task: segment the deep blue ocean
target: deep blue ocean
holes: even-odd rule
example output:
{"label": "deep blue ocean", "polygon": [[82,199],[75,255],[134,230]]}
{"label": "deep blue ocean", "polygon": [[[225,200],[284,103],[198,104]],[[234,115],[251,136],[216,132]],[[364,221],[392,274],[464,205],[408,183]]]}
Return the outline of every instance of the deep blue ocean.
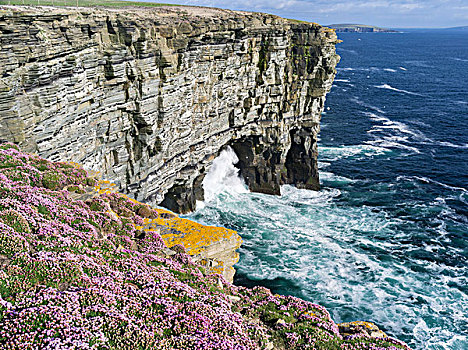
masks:
{"label": "deep blue ocean", "polygon": [[343,33],[336,52],[342,57],[334,85],[327,99],[319,141],[319,163],[322,188],[318,193],[283,185],[281,197],[250,193],[233,179],[232,154],[225,154],[217,167],[218,174],[210,177],[211,184],[207,201],[189,217],[203,223],[221,225],[237,230],[243,239],[235,283],[248,286],[264,285],[276,293],[294,295],[326,306],[336,322],[363,320],[374,322],[389,334],[407,342],[413,349],[468,349],[468,33],[442,30],[400,33]]}

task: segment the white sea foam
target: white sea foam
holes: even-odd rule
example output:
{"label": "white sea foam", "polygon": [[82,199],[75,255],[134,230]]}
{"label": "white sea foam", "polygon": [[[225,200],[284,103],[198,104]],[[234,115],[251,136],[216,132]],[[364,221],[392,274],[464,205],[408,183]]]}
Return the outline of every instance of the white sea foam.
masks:
{"label": "white sea foam", "polygon": [[420,142],[423,144],[427,144],[435,146],[440,146],[452,148],[464,149],[468,149],[468,144],[456,144],[446,141],[438,141],[428,138],[427,137],[424,141],[426,142]]}
{"label": "white sea foam", "polygon": [[406,71],[408,70],[404,67],[399,67],[400,70]]}
{"label": "white sea foam", "polygon": [[[388,250],[399,249],[393,242],[378,242],[354,235],[350,236],[349,232],[360,231],[380,232],[385,231],[392,232],[393,228],[384,214],[371,211],[370,208],[341,209],[333,205],[326,193],[313,195],[309,198],[321,198],[322,202],[304,201],[304,190],[298,190],[290,186],[284,186],[282,198],[276,198],[277,203],[269,203],[269,208],[273,210],[281,209],[281,215],[270,220],[269,224],[257,223],[266,231],[277,232],[269,236],[252,234],[249,238],[258,250],[262,245],[266,256],[274,257],[277,262],[273,265],[251,255],[249,263],[243,263],[240,269],[249,274],[252,278],[272,280],[278,278],[290,279],[299,284],[306,296],[310,291],[328,297],[330,302],[345,305],[361,305],[364,300],[372,299],[371,316],[381,322],[394,334],[401,334],[407,326],[413,324],[415,337],[421,342],[438,341],[431,336],[435,330],[433,326],[418,325],[420,317],[406,303],[419,297],[429,302],[433,313],[445,312],[444,300],[440,300],[436,292],[421,294],[422,290],[429,289],[426,283],[437,284],[436,281],[420,281],[413,271],[402,265],[389,266],[358,250],[355,245],[374,249],[378,247]],[[307,215],[296,208],[294,204],[308,204]],[[459,314],[464,306],[456,307],[451,306],[451,312]],[[294,222],[294,229],[288,225],[276,225],[282,222]],[[340,316],[331,310],[336,321],[343,321]],[[290,210],[284,211],[281,204],[288,204]],[[343,283],[340,278],[345,278],[348,283]],[[272,217],[271,212],[263,216]],[[413,286],[409,292],[407,285]],[[364,318],[371,315],[361,314]]]}
{"label": "white sea foam", "polygon": [[354,50],[344,49],[340,47],[337,47],[337,51],[339,52],[340,51],[347,52],[355,55],[359,54]]}
{"label": "white sea foam", "polygon": [[393,141],[382,139],[375,139],[377,140],[365,141],[365,143],[366,143],[373,146],[377,146],[383,148],[391,149],[392,148],[397,148],[406,150],[419,154],[420,152],[418,148],[401,143]]}
{"label": "white sea foam", "polygon": [[330,166],[331,163],[327,162],[319,161],[317,162],[318,166],[318,169],[323,169],[329,166]]}
{"label": "white sea foam", "polygon": [[220,154],[213,162],[211,167],[203,180],[203,185],[205,196],[205,202],[213,201],[217,196],[217,195],[223,192],[236,193],[247,193],[248,191],[243,180],[238,173],[239,170],[234,166],[239,160],[237,156],[231,147],[228,147],[220,153]]}
{"label": "white sea foam", "polygon": [[351,101],[366,108],[368,108],[378,112],[378,113],[385,114],[385,111],[384,111],[380,108],[376,106],[371,105],[361,100],[356,96],[354,96],[349,100]]}
{"label": "white sea foam", "polygon": [[[468,192],[468,189],[461,187],[451,186],[447,184],[437,181],[427,177],[419,176],[415,176],[411,177],[407,177],[405,178],[412,179],[410,178],[416,179],[423,182],[428,183],[433,183],[443,187],[450,190],[457,191]],[[401,177],[404,178],[406,177]]]}
{"label": "white sea foam", "polygon": [[391,72],[393,73],[398,72],[394,69],[388,68],[384,68],[384,71]]}
{"label": "white sea foam", "polygon": [[336,79],[333,81],[338,82],[350,83],[351,82],[347,79]]}
{"label": "white sea foam", "polygon": [[462,62],[468,62],[468,59],[466,59],[455,57],[451,57],[452,60],[454,60]]}
{"label": "white sea foam", "polygon": [[354,157],[365,158],[375,156],[379,156],[384,154],[390,152],[390,150],[380,147],[362,144],[362,145],[345,145],[337,147],[319,146],[319,151],[320,157],[322,161],[331,162],[344,158]]}
{"label": "white sea foam", "polygon": [[405,61],[405,63],[418,67],[427,68],[434,68],[434,66],[428,64],[424,61],[418,60],[407,60],[409,61]]}
{"label": "white sea foam", "polygon": [[[455,318],[462,325],[467,319],[468,296],[461,290],[451,285],[464,285],[463,277],[467,268],[449,266],[417,258],[417,252],[425,250],[435,254],[442,245],[436,242],[444,239],[445,229],[441,227],[439,237],[434,237],[433,243],[420,246],[417,242],[405,245],[405,259],[379,259],[377,254],[367,253],[380,250],[392,255],[403,251],[397,238],[406,239],[405,233],[398,228],[398,224],[404,224],[403,220],[393,217],[383,209],[364,205],[356,206],[345,206],[339,199],[349,194],[345,189],[353,183],[349,183],[340,188],[324,188],[319,191],[300,190],[292,186],[282,186],[280,196],[271,196],[260,194],[249,194],[242,197],[242,201],[227,198],[215,204],[209,201],[202,211],[211,224],[219,222],[222,215],[224,222],[249,222],[248,227],[238,229],[244,241],[240,249],[242,259],[235,269],[252,279],[264,280],[285,279],[293,282],[306,298],[330,305],[328,309],[336,322],[349,321],[340,310],[352,310],[352,318],[377,320],[390,335],[399,336],[405,334],[407,338],[415,340],[410,344],[415,348],[423,344],[435,349],[462,349],[467,338],[435,323],[423,321],[434,317],[448,322]],[[431,271],[423,280],[420,273],[408,267],[412,264]],[[322,178],[333,178],[335,174],[321,172]],[[433,204],[427,203],[427,210],[431,210]],[[458,303],[452,303],[455,297]],[[441,202],[440,206],[448,205]]]}
{"label": "white sea foam", "polygon": [[323,181],[327,181],[345,183],[351,183],[355,181],[355,180],[342,176],[337,175],[331,172],[321,171],[320,174],[320,180]]}
{"label": "white sea foam", "polygon": [[423,95],[405,90],[401,89],[398,89],[388,84],[384,84],[380,85],[376,85],[375,87],[381,89],[386,89],[394,91],[411,95],[422,96],[424,96]]}
{"label": "white sea foam", "polygon": [[[383,141],[413,142],[415,141],[420,143],[454,148],[466,149],[468,148],[468,144],[456,144],[446,141],[436,141],[428,137],[418,130],[407,125],[407,124],[389,119],[388,117],[376,114],[376,113],[365,111],[361,113],[367,116],[372,120],[383,124],[373,125],[371,129],[366,132],[369,134],[383,133],[387,131],[394,130],[402,134],[406,134],[412,137],[410,141],[407,137],[395,135],[388,135],[383,137],[379,140],[375,140],[370,144],[378,144],[383,147]],[[428,125],[421,122],[411,122],[414,124],[418,124],[427,127]],[[404,148],[409,149],[407,146],[399,148]]]}
{"label": "white sea foam", "polygon": [[437,141],[436,143],[441,146],[444,146],[454,148],[459,148],[466,149],[468,148],[468,144],[454,144],[450,142],[442,141]]}
{"label": "white sea foam", "polygon": [[287,197],[290,203],[294,203],[306,205],[323,205],[329,202],[334,198],[339,196],[342,192],[338,189],[334,188],[326,188],[319,191],[312,191],[304,189],[299,189],[289,185],[285,185],[281,187],[281,195]]}
{"label": "white sea foam", "polygon": [[[402,137],[402,134],[409,136],[415,141],[420,141],[431,142],[433,141],[418,130],[410,127],[406,124],[401,122],[392,120],[385,116],[379,115],[375,113],[369,112],[361,112],[365,115],[368,116],[371,120],[379,122],[380,124],[372,126],[372,129],[367,132],[373,134],[371,133],[387,132],[391,130],[397,131],[401,135],[387,135],[387,137],[399,136]],[[407,136],[404,141],[408,141]],[[399,140],[403,142],[403,138]]]}
{"label": "white sea foam", "polygon": [[423,121],[415,119],[406,119],[406,123],[407,121],[408,123],[420,126],[427,128],[431,128],[431,125],[428,124],[423,122]]}

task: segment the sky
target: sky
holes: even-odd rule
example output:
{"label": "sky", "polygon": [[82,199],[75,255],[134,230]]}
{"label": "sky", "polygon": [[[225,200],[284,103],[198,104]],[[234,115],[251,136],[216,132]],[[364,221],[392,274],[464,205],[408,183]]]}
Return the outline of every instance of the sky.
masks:
{"label": "sky", "polygon": [[[316,22],[324,25],[340,23],[353,23],[374,25],[383,27],[400,28],[433,28],[463,26],[468,25],[468,0],[340,0],[167,0],[168,3],[188,5],[194,5],[215,7],[240,10],[271,13],[284,17]],[[145,0],[147,1],[166,2],[166,0]]]}

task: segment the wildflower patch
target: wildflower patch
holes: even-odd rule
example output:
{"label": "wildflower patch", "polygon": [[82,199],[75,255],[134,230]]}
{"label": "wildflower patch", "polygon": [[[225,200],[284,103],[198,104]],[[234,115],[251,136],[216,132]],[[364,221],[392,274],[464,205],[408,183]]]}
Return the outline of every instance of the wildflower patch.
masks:
{"label": "wildflower patch", "polygon": [[14,144],[1,144],[0,149],[0,348],[5,350],[22,348],[89,349],[204,349],[208,350],[257,349],[409,349],[405,344],[387,336],[373,337],[371,331],[343,335],[323,307],[294,297],[274,295],[266,288],[258,287],[251,289],[232,285],[211,269],[193,261],[201,246],[211,239],[237,239],[234,231],[205,226],[182,219],[165,210],[152,208],[116,192],[114,186],[98,182],[93,173],[89,173],[73,164],[53,163],[34,155],[21,152]]}

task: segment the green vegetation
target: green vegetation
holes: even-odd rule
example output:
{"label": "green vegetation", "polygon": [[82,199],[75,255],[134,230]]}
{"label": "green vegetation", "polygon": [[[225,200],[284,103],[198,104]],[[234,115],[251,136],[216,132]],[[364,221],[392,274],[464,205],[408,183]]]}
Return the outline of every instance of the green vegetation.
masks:
{"label": "green vegetation", "polygon": [[295,23],[303,23],[312,24],[313,22],[306,21],[302,20],[287,18],[288,21]]}
{"label": "green vegetation", "polygon": [[[379,328],[365,322],[357,322],[351,334],[341,334],[325,307],[290,296],[275,295],[263,287],[246,288],[230,284],[219,274],[209,272],[186,254],[186,248],[179,244],[167,247],[159,230],[141,232],[141,227],[149,217],[158,217],[161,226],[165,219],[154,209],[118,193],[101,193],[90,188],[86,200],[75,199],[68,189],[83,188],[85,184],[96,181],[84,169],[71,167],[65,163],[52,163],[37,156],[19,151],[14,144],[0,145],[0,163],[8,162],[9,168],[0,168],[0,348],[5,350],[25,348],[88,349],[105,349],[114,350],[137,349],[181,350],[190,349],[219,350],[249,349],[332,350],[410,350],[407,345],[382,333],[379,338],[372,338],[367,330]],[[184,230],[197,224],[167,215],[167,221],[173,223],[172,229]],[[194,234],[190,239],[197,243],[203,236]]]}
{"label": "green vegetation", "polygon": [[107,0],[0,0],[0,5],[18,5],[41,6],[68,6],[91,7],[99,6],[106,7],[129,7],[133,6],[138,7],[150,7],[173,6],[181,6],[177,5],[160,3],[147,2],[131,1]]}

